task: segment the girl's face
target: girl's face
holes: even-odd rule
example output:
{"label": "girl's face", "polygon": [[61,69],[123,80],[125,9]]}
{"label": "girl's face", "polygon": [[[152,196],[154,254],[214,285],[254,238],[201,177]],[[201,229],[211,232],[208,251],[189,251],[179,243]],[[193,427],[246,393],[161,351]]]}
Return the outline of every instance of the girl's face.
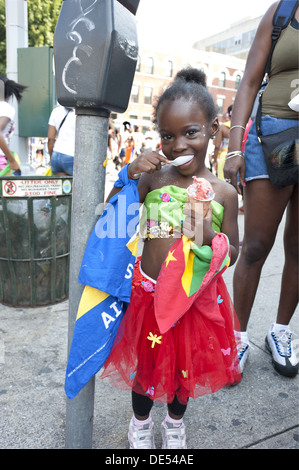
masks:
{"label": "girl's face", "polygon": [[159,130],[161,137],[162,150],[164,154],[169,160],[173,160],[180,156],[194,155],[193,159],[183,165],[176,167],[179,172],[184,175],[194,174],[193,172],[204,165],[205,157],[209,140],[217,131],[218,127],[218,120],[216,117],[210,124],[207,120],[205,112],[200,108],[198,104],[184,99],[170,101],[166,101],[161,107],[158,114],[158,120]]}

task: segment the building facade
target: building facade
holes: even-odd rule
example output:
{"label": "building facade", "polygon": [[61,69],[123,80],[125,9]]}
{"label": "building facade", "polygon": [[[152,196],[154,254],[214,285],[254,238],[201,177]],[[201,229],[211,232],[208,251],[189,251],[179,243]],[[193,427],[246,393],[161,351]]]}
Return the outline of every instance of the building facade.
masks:
{"label": "building facade", "polygon": [[186,65],[190,65],[203,70],[207,77],[207,86],[214,100],[220,121],[224,120],[226,112],[228,107],[233,104],[235,96],[245,68],[245,60],[213,52],[191,49],[188,54],[174,56],[165,52],[142,49],[140,51],[129,103],[128,107],[125,113],[119,114],[112,113],[111,116],[116,126],[120,128],[124,121],[128,121],[133,125],[137,125],[145,132],[152,124],[153,103],[163,90],[172,80],[178,71]]}
{"label": "building facade", "polygon": [[196,42],[193,47],[200,50],[215,52],[236,57],[246,60],[247,56],[255,35],[258,26],[262,18],[262,16],[255,18],[246,18],[232,24],[231,24],[230,28],[219,33]]}

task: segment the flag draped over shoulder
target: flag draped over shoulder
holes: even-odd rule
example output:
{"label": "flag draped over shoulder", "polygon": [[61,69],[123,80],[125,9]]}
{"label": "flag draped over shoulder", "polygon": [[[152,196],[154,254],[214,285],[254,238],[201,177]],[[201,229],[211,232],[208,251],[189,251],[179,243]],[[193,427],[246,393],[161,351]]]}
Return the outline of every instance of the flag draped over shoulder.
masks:
{"label": "flag draped over shoulder", "polygon": [[137,232],[139,223],[139,197],[137,188],[138,180],[130,180],[127,175],[127,166],[119,172],[119,178],[114,186],[123,188],[111,198],[103,213],[97,222],[88,242],[82,262],[79,274],[79,282],[85,286],[83,292],[78,309],[66,371],[65,386],[66,395],[70,398],[76,396],[79,392],[102,367],[109,355],[120,323],[130,300],[133,270],[137,252],[138,240]]}
{"label": "flag draped over shoulder", "polygon": [[162,334],[169,330],[182,316],[190,307],[194,302],[200,312],[211,320],[218,323],[219,325],[224,326],[224,321],[219,311],[216,292],[216,280],[218,276],[222,274],[229,264],[230,260],[229,251],[229,243],[225,234],[219,233],[213,238],[212,247],[206,246],[199,247],[187,238],[183,236],[171,247],[160,271],[155,289],[155,296],[154,300],[156,321]]}

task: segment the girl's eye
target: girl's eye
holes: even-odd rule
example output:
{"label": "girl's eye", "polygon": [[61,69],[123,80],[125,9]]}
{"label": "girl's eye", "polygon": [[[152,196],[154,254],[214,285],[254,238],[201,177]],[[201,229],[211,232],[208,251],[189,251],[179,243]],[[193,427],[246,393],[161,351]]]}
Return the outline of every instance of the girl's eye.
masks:
{"label": "girl's eye", "polygon": [[163,141],[167,141],[171,140],[172,136],[170,135],[161,135],[162,142]]}
{"label": "girl's eye", "polygon": [[200,129],[189,129],[186,133],[187,136],[193,136],[197,135],[200,131]]}

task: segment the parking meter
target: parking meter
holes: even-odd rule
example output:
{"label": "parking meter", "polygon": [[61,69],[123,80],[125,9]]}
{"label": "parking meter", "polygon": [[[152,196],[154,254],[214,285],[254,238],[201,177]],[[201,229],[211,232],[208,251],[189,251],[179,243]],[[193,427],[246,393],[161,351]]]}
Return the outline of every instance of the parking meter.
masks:
{"label": "parking meter", "polygon": [[140,0],[64,0],[61,9],[54,36],[54,52],[57,99],[62,106],[105,110],[108,114],[112,111],[122,113],[127,109],[138,57],[138,46],[135,15]]}

